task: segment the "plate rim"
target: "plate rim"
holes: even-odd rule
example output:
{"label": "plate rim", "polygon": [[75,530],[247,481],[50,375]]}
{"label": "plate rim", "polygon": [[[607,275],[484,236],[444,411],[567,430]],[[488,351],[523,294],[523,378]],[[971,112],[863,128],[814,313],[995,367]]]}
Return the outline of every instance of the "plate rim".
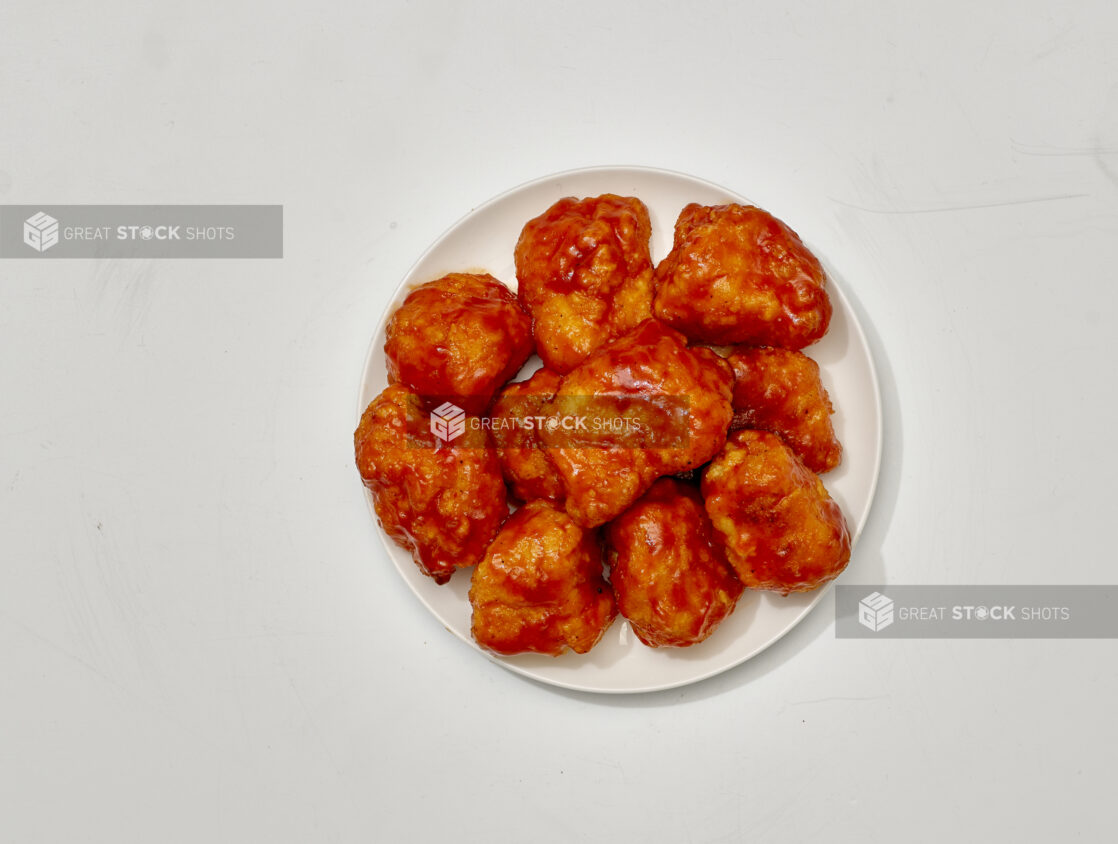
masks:
{"label": "plate rim", "polygon": [[[411,580],[404,576],[388,545],[390,541],[379,524],[375,511],[372,493],[363,486],[366,503],[376,524],[381,544],[401,579],[434,619],[457,639],[482,656],[503,668],[537,683],[577,692],[610,695],[643,694],[674,689],[700,683],[738,667],[779,642],[801,623],[833,588],[834,579],[815,591],[815,595],[779,633],[732,661],[689,678],[630,688],[603,688],[542,676],[482,648],[469,637],[450,627]],[[384,331],[398,301],[405,293],[407,279],[451,234],[473,217],[516,194],[564,178],[605,172],[666,176],[701,184],[724,194],[735,201],[753,203],[740,193],[711,180],[673,169],[642,165],[593,165],[562,170],[520,183],[497,194],[463,214],[441,232],[408,267],[393,289],[392,297],[386,304],[370,339],[357,390],[357,421],[366,409],[363,398],[377,349],[378,339]],[[828,272],[829,292],[838,294],[846,311],[852,316],[852,333],[864,351],[869,368],[876,428],[872,472],[865,510],[851,535],[851,555],[873,511],[880,477],[884,440],[883,404],[879,377],[873,351],[859,317],[840,283]]]}

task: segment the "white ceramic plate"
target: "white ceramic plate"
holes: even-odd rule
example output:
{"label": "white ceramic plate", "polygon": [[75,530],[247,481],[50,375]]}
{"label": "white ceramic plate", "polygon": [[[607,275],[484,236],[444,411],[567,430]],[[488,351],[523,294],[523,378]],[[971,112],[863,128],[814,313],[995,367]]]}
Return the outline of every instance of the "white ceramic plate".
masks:
{"label": "white ceramic plate", "polygon": [[[487,271],[516,290],[513,250],[523,225],[563,196],[595,196],[606,192],[639,197],[649,208],[652,225],[651,256],[656,263],[670,250],[675,218],[686,204],[750,203],[747,199],[715,184],[680,173],[642,167],[597,167],[556,174],[517,187],[476,208],[446,232],[425,252],[402,280],[373,337],[360,391],[359,414],[386,385],[384,346],[386,321],[412,287],[454,271]],[[546,683],[578,690],[607,693],[654,691],[697,682],[744,662],[778,640],[807,615],[825,593],[826,589],[783,597],[774,594],[746,592],[733,613],[707,641],[685,649],[651,649],[640,643],[620,616],[593,650],[583,656],[569,653],[556,658],[538,655],[488,656],[506,668]],[[877,378],[862,328],[831,273],[829,289],[834,311],[828,335],[805,351],[819,363],[836,412],[832,420],[845,450],[841,467],[823,477],[827,488],[843,509],[855,542],[867,518],[876,484],[881,450],[881,412]],[[467,596],[472,569],[458,572],[442,587],[420,574],[410,555],[381,533],[384,546],[401,575],[428,610],[470,647],[478,648],[470,636],[470,607]],[[811,246],[810,232],[805,233],[792,217],[784,220]],[[535,357],[525,366],[526,372],[539,366]]]}

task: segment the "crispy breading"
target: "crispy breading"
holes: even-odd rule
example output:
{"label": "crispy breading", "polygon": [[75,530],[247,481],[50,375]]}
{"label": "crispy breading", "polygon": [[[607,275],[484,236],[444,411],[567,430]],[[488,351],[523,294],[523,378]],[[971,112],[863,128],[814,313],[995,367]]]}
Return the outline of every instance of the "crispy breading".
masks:
{"label": "crispy breading", "polygon": [[433,438],[419,396],[401,385],[389,386],[369,404],[354,435],[356,463],[365,485],[373,494],[376,513],[383,529],[398,545],[410,551],[419,569],[438,583],[445,583],[457,568],[473,565],[478,561],[508,515],[506,489],[495,452],[480,425],[467,424],[465,432],[450,444]]}
{"label": "crispy breading", "polygon": [[636,502],[608,526],[610,577],[620,613],[628,620],[639,640],[652,647],[686,647],[706,640],[735,607],[744,587],[726,560],[720,542],[716,541],[698,489],[671,478],[661,478]]}
{"label": "crispy breading", "polygon": [[742,348],[734,350],[727,358],[734,370],[735,378],[733,397],[734,418],[732,429],[747,428],[778,433],[813,472],[824,473],[837,467],[841,461],[842,447],[835,434],[831,418],[833,408],[822,382],[818,364],[802,352],[771,347]]}
{"label": "crispy breading", "polygon": [[734,433],[704,472],[701,489],[716,534],[724,544],[727,558],[746,588],[774,590],[784,593],[812,590],[838,576],[850,559],[850,537],[840,506],[830,497],[821,480],[773,433],[744,430]]}
{"label": "crispy breading", "polygon": [[587,199],[563,198],[525,225],[514,250],[520,300],[532,315],[537,351],[548,368],[565,375],[601,345],[631,330],[651,315],[653,269],[649,251],[651,227],[647,207],[638,199],[607,194]]}
{"label": "crispy breading", "polygon": [[531,652],[558,655],[568,648],[578,653],[586,653],[598,642],[617,614],[613,593],[603,576],[603,549],[597,531],[584,529],[549,502],[538,500],[525,505],[508,520],[473,573],[469,595],[473,611],[470,631],[479,645],[500,654]]}
{"label": "crispy breading", "polygon": [[519,370],[533,351],[530,320],[511,291],[498,280],[487,274],[453,273],[417,287],[406,298],[387,324],[385,349],[389,383],[402,383],[422,397],[429,408],[449,400],[469,413],[482,413],[496,391]]}
{"label": "crispy breading", "polygon": [[507,385],[495,400],[490,410],[491,433],[505,478],[510,483],[514,495],[523,502],[539,499],[561,502],[565,496],[562,480],[541,441],[538,420],[559,387],[561,375],[542,367],[528,380]]}
{"label": "crispy breading", "polygon": [[769,345],[799,349],[819,340],[827,330],[832,311],[823,268],[794,231],[772,215],[756,207],[733,204],[717,206],[690,204],[681,211],[675,227],[673,248],[657,268],[653,315],[695,340],[715,344]]}
{"label": "crispy breading", "polygon": [[694,469],[706,462],[722,447],[731,419],[732,370],[727,362],[707,348],[687,348],[683,335],[652,319],[601,349],[564,378],[551,407],[558,413],[571,414],[580,409],[601,419],[620,418],[624,411],[635,425],[610,435],[544,429],[541,437],[552,448],[550,456],[566,487],[566,511],[579,523],[590,527],[603,524],[621,513],[661,476]]}

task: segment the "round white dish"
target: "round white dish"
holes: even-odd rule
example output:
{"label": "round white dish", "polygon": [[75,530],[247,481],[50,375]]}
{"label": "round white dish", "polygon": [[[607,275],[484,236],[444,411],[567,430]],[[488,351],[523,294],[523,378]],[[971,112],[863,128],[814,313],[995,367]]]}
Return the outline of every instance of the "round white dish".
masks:
{"label": "round white dish", "polygon": [[[403,277],[374,334],[360,388],[358,414],[387,385],[384,351],[386,321],[412,287],[454,271],[485,271],[517,289],[512,252],[523,225],[563,196],[586,197],[609,193],[639,197],[648,207],[652,224],[651,254],[656,263],[671,249],[673,226],[678,213],[687,203],[716,204],[750,201],[718,185],[684,174],[647,167],[595,167],[555,174],[518,186],[474,209],[439,238]],[[746,591],[734,612],[707,641],[686,649],[653,649],[640,644],[623,618],[618,618],[593,650],[584,655],[568,653],[556,658],[537,655],[498,656],[481,651],[502,666],[545,683],[588,692],[627,693],[665,689],[700,681],[742,663],[774,643],[801,621],[826,593],[826,589],[787,596]],[[882,437],[882,419],[878,380],[861,324],[832,274],[828,287],[834,310],[828,335],[804,351],[817,361],[836,410],[832,421],[845,450],[842,465],[822,478],[847,518],[857,554],[857,539],[868,517],[879,471]],[[447,628],[470,647],[480,650],[470,637],[469,570],[459,571],[442,587],[420,573],[409,554],[380,533],[387,554],[419,600]],[[810,235],[800,229],[793,214],[782,218],[811,246]],[[525,367],[526,373],[540,365],[535,357]],[[816,252],[826,267],[827,257]]]}

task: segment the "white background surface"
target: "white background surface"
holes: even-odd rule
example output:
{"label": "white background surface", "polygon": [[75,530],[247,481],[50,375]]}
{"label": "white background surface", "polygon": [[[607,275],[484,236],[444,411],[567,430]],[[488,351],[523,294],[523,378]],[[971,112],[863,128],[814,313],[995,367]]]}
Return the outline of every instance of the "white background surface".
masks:
{"label": "white background surface", "polygon": [[1113,583],[1114,268],[1118,262],[1118,16],[1110,3],[913,4],[520,4],[321,4],[303,9],[239,4],[7,3],[0,10],[0,203],[284,203],[287,257],[277,262],[3,262],[0,287],[0,838],[22,842],[277,841],[928,841],[953,833],[965,840],[1109,840],[1118,676],[1114,641],[836,641],[831,598],[780,644],[738,669],[688,689],[624,699],[557,692],[498,669],[451,637],[420,606],[382,554],[351,460],[357,382],[372,329],[398,278],[438,234],[473,206],[515,184],[553,171],[595,164],[644,164],[690,172],[744,193],[790,221],[842,275],[869,329],[885,396],[886,454],[876,506],[844,583]]}

